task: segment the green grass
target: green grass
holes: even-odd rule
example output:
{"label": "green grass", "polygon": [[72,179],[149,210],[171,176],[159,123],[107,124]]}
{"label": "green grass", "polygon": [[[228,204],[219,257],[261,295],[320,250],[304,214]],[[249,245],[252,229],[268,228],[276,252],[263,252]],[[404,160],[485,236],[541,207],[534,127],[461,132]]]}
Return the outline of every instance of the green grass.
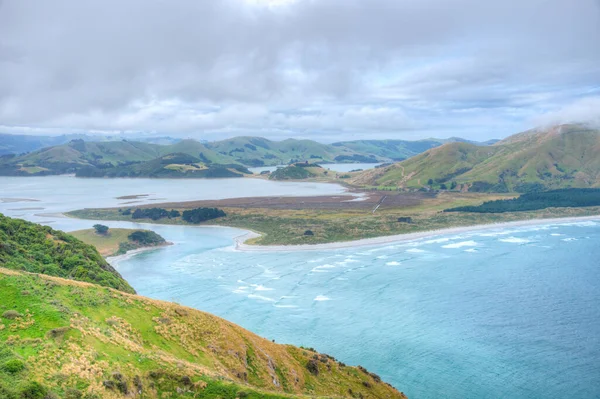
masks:
{"label": "green grass", "polygon": [[[367,389],[362,383],[368,376],[357,374],[354,368],[343,365],[332,359],[308,350],[273,343],[215,316],[174,304],[128,294],[94,285],[41,275],[28,274],[0,268],[0,316],[8,311],[17,312],[21,317],[0,317],[0,398],[20,398],[34,386],[45,392],[39,399],[47,397],[118,398],[127,396],[118,389],[126,386],[129,392],[140,389],[146,398],[242,398],[261,398],[350,397],[348,389],[367,398],[403,398],[401,394],[387,385],[370,379],[372,387]],[[319,376],[311,375],[305,366],[313,356],[322,357]],[[272,384],[275,377],[279,385]]]}
{"label": "green grass", "polygon": [[110,228],[107,234],[97,234],[94,229],[88,229],[75,231],[68,233],[87,244],[94,246],[100,254],[106,257],[108,256],[121,254],[127,251],[145,247],[132,241],[127,237],[131,234],[137,231],[144,231],[146,230],[134,229]]}

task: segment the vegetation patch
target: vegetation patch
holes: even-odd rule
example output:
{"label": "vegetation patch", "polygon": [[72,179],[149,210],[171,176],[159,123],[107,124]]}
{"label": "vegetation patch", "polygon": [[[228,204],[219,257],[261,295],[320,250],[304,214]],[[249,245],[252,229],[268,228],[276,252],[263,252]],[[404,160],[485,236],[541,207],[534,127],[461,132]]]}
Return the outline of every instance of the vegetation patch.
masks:
{"label": "vegetation patch", "polygon": [[86,244],[73,236],[51,228],[22,220],[10,218],[0,214],[0,265],[6,268],[44,274],[97,284],[129,292],[135,292],[113,267],[109,265],[93,246]]}
{"label": "vegetation patch", "polygon": [[[255,335],[231,323],[212,315],[175,304],[137,296],[99,286],[42,275],[33,275],[0,268],[0,311],[7,304],[25,317],[8,321],[9,327],[0,330],[0,399],[53,398],[86,399],[139,397],[151,398],[258,399],[322,398],[347,397],[348,388],[365,398],[405,398],[400,392],[382,382],[366,389],[354,368],[340,365],[326,356],[287,345],[279,345]],[[315,375],[306,369],[306,363],[316,355],[319,359],[320,374]],[[31,293],[26,296],[20,295],[25,289]]]}
{"label": "vegetation patch", "polygon": [[477,206],[466,206],[447,209],[444,212],[462,212],[485,213],[496,213],[519,212],[539,210],[549,208],[585,207],[600,206],[600,189],[563,189],[543,192],[536,192],[524,194],[514,199],[489,201]]}

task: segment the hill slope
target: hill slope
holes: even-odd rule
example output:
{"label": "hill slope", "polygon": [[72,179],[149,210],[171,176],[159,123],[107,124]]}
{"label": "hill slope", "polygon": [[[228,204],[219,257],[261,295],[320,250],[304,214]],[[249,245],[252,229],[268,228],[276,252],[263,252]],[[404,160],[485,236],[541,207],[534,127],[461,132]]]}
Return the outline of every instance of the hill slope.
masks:
{"label": "hill slope", "polygon": [[149,398],[261,398],[322,397],[404,398],[403,395],[368,372],[344,365],[331,358],[306,349],[276,344],[215,316],[174,304],[150,299],[92,285],[48,276],[27,274],[0,268],[0,343],[0,398],[43,398],[47,397],[92,398],[144,397]]}
{"label": "hill slope", "polygon": [[407,188],[418,188],[429,186],[436,188],[456,182],[456,187],[471,191],[524,192],[536,190],[576,187],[580,188],[600,186],[600,131],[579,125],[563,125],[543,130],[534,130],[515,135],[489,146],[483,147],[468,143],[454,142],[432,149],[407,160],[379,170],[366,172],[353,179],[354,184],[392,186]]}
{"label": "hill slope", "polygon": [[94,167],[96,166],[83,167],[76,172],[76,177],[131,177],[168,178],[214,178],[241,177],[251,172],[241,165],[237,164],[232,164],[226,165],[207,162],[202,162],[201,159],[185,153],[170,153],[147,162],[136,163],[131,165],[108,167]]}
{"label": "hill slope", "polygon": [[98,284],[131,293],[135,292],[132,288],[111,265],[106,262],[93,246],[85,244],[69,234],[44,226],[18,219],[13,219],[0,214],[0,265],[5,268],[45,274]]}

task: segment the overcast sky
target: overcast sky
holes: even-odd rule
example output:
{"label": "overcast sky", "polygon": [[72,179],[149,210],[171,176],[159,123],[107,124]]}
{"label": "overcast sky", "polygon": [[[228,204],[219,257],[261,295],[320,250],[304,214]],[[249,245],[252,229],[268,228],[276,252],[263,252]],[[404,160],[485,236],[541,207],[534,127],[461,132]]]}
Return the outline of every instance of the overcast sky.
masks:
{"label": "overcast sky", "polygon": [[239,135],[259,135],[275,139],[298,137],[327,141],[364,138],[391,138],[408,139],[457,136],[474,139],[498,138],[539,125],[576,121],[600,123],[600,0],[204,0],[0,0],[0,132],[50,133],[93,132],[142,132],[210,140]]}

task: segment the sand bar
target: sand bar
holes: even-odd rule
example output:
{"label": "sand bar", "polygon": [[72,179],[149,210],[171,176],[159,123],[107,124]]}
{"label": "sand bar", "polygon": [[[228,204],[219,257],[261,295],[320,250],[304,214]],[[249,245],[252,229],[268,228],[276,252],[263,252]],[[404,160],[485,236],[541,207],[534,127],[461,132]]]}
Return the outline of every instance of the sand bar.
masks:
{"label": "sand bar", "polygon": [[493,229],[501,229],[506,228],[553,224],[564,224],[591,221],[600,221],[600,215],[595,216],[575,217],[540,219],[536,219],[490,224],[486,224],[448,228],[444,229],[370,238],[351,241],[319,244],[289,245],[275,245],[271,246],[249,245],[244,243],[248,240],[261,235],[254,232],[250,232],[235,238],[235,250],[240,251],[254,251],[271,252],[294,251],[327,250],[347,248],[362,246],[372,246],[411,241],[434,236],[472,232]]}

